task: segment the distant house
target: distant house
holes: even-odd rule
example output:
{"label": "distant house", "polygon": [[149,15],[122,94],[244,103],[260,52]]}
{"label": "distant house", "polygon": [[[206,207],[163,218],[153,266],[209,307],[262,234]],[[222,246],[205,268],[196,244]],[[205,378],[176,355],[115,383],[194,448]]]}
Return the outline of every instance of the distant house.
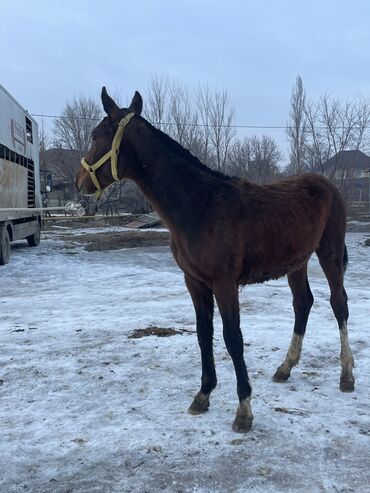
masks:
{"label": "distant house", "polygon": [[349,207],[360,209],[369,210],[370,174],[370,157],[358,150],[350,151],[341,151],[335,155],[323,164],[323,169],[325,176],[329,177],[338,187],[341,191],[346,200]]}

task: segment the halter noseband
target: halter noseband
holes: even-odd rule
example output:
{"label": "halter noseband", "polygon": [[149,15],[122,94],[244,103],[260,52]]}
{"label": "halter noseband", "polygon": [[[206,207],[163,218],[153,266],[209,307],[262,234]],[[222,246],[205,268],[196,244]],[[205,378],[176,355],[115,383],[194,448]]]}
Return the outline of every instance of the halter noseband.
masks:
{"label": "halter noseband", "polygon": [[124,117],[122,118],[118,124],[118,127],[114,136],[111,149],[105,154],[96,162],[93,164],[88,164],[84,157],[81,161],[81,166],[88,172],[91,179],[96,188],[95,198],[99,199],[103,191],[102,187],[101,187],[96,175],[96,170],[100,168],[108,159],[111,159],[111,171],[114,181],[119,181],[118,174],[118,158],[120,146],[122,139],[123,133],[125,128],[135,114],[136,113],[129,113]]}

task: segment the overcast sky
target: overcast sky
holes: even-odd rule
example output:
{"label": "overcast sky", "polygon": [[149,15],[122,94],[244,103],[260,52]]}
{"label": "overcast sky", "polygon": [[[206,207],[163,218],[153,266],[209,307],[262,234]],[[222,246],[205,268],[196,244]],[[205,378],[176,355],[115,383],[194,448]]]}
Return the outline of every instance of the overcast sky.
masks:
{"label": "overcast sky", "polygon": [[[302,76],[308,97],[315,98],[326,91],[344,98],[370,95],[370,3],[365,0],[288,0],[230,1],[122,0],[0,0],[0,83],[31,113],[60,114],[66,102],[75,96],[88,95],[98,98],[102,84],[113,92],[119,92],[125,101],[136,89],[144,94],[153,75],[166,76],[189,87],[207,83],[211,89],[227,89],[231,103],[236,109],[236,123],[255,125],[283,125],[287,122],[291,89],[298,73]],[[284,152],[288,149],[283,131],[264,130],[268,134],[277,138]],[[244,130],[239,135],[251,135],[256,132]]]}

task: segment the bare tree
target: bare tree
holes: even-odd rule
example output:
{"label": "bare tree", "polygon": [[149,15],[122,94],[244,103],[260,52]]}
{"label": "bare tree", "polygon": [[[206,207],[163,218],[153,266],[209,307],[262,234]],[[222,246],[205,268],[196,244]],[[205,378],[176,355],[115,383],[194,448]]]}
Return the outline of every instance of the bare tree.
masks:
{"label": "bare tree", "polygon": [[166,132],[168,127],[168,110],[167,112],[168,105],[169,83],[168,79],[161,77],[155,76],[151,81],[147,91],[146,102],[144,106],[144,116],[154,125],[161,130]]}
{"label": "bare tree", "polygon": [[234,175],[249,179],[250,177],[249,171],[250,164],[253,160],[252,155],[251,142],[251,138],[244,138],[243,140],[239,139],[235,139],[230,151],[228,171],[231,175]]}
{"label": "bare tree", "polygon": [[233,174],[249,179],[251,181],[261,184],[273,181],[279,174],[279,162],[281,161],[282,155],[277,143],[270,137],[265,135],[260,138],[256,136],[234,141],[230,155],[230,160],[229,171]]}
{"label": "bare tree", "polygon": [[229,148],[236,131],[233,127],[234,111],[229,104],[227,91],[216,91],[212,93],[207,86],[199,87],[192,99],[187,88],[179,84],[170,82],[167,78],[154,77],[149,86],[145,109],[145,116],[156,126],[168,134],[198,157],[206,165],[221,170],[226,170]]}
{"label": "bare tree", "polygon": [[210,138],[212,145],[212,149],[216,159],[216,168],[220,171],[225,171],[226,167],[229,150],[233,139],[236,133],[235,128],[233,127],[235,111],[234,109],[229,107],[228,95],[226,91],[220,92],[216,91],[213,98],[211,99],[210,112]]}
{"label": "bare tree", "polygon": [[212,163],[212,157],[210,140],[210,134],[209,130],[210,126],[210,115],[211,97],[210,92],[208,86],[199,87],[196,96],[196,105],[199,112],[199,119],[200,123],[199,130],[199,150],[197,156],[206,166],[210,166]]}
{"label": "bare tree", "polygon": [[289,171],[293,174],[301,174],[305,169],[306,161],[305,157],[306,151],[307,129],[307,116],[305,110],[306,96],[302,79],[298,74],[295,85],[293,88],[290,101],[290,111],[289,113],[290,119],[287,125],[286,131],[290,145],[290,156]]}
{"label": "bare tree", "polygon": [[230,108],[227,91],[216,91],[211,95],[208,86],[198,88],[196,105],[199,111],[201,128],[202,155],[200,158],[204,164],[215,168],[219,171],[225,171],[227,166],[228,154],[232,141],[235,136],[236,132],[233,126],[234,122],[235,112],[234,108]]}
{"label": "bare tree", "polygon": [[61,117],[57,118],[54,122],[55,139],[58,146],[76,151],[81,159],[86,153],[89,147],[91,132],[98,122],[102,117],[101,105],[96,103],[93,98],[81,97],[74,99],[72,103],[67,103]]}
{"label": "bare tree", "polygon": [[307,168],[311,171],[318,171],[324,174],[324,170],[323,165],[329,157],[328,153],[328,149],[326,145],[322,130],[319,126],[319,120],[320,109],[319,105],[308,101],[305,106],[305,112],[307,129],[306,164]]}
{"label": "bare tree", "polygon": [[268,136],[264,135],[260,138],[256,137],[257,136],[251,138],[251,150],[252,160],[249,167],[249,178],[253,181],[260,184],[273,181],[279,173],[278,165],[281,159],[281,153],[275,140]]}
{"label": "bare tree", "polygon": [[169,126],[168,130],[170,135],[179,143],[192,152],[197,152],[197,144],[199,136],[199,117],[198,113],[194,107],[189,92],[186,88],[174,83],[169,87],[168,112]]}
{"label": "bare tree", "polygon": [[75,194],[74,177],[82,158],[86,153],[90,144],[90,136],[93,129],[102,117],[101,105],[97,103],[91,98],[81,96],[66,104],[61,116],[54,120],[54,136],[55,146],[54,159],[57,158],[57,162],[52,165],[54,178],[58,181],[63,181],[71,196]]}

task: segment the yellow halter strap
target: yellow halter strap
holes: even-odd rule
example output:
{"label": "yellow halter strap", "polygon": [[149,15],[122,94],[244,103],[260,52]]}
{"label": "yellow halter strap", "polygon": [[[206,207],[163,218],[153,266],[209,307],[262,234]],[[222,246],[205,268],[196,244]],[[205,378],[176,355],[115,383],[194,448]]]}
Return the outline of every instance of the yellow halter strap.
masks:
{"label": "yellow halter strap", "polygon": [[95,195],[96,199],[100,197],[103,191],[102,187],[101,187],[96,175],[96,170],[100,168],[104,163],[111,159],[111,170],[112,176],[115,181],[119,181],[118,174],[118,158],[120,146],[122,139],[124,130],[127,125],[135,114],[136,113],[129,113],[124,117],[120,121],[112,142],[112,146],[110,151],[104,154],[96,163],[89,165],[84,157],[81,161],[81,165],[89,174],[92,181],[95,186],[97,191]]}

